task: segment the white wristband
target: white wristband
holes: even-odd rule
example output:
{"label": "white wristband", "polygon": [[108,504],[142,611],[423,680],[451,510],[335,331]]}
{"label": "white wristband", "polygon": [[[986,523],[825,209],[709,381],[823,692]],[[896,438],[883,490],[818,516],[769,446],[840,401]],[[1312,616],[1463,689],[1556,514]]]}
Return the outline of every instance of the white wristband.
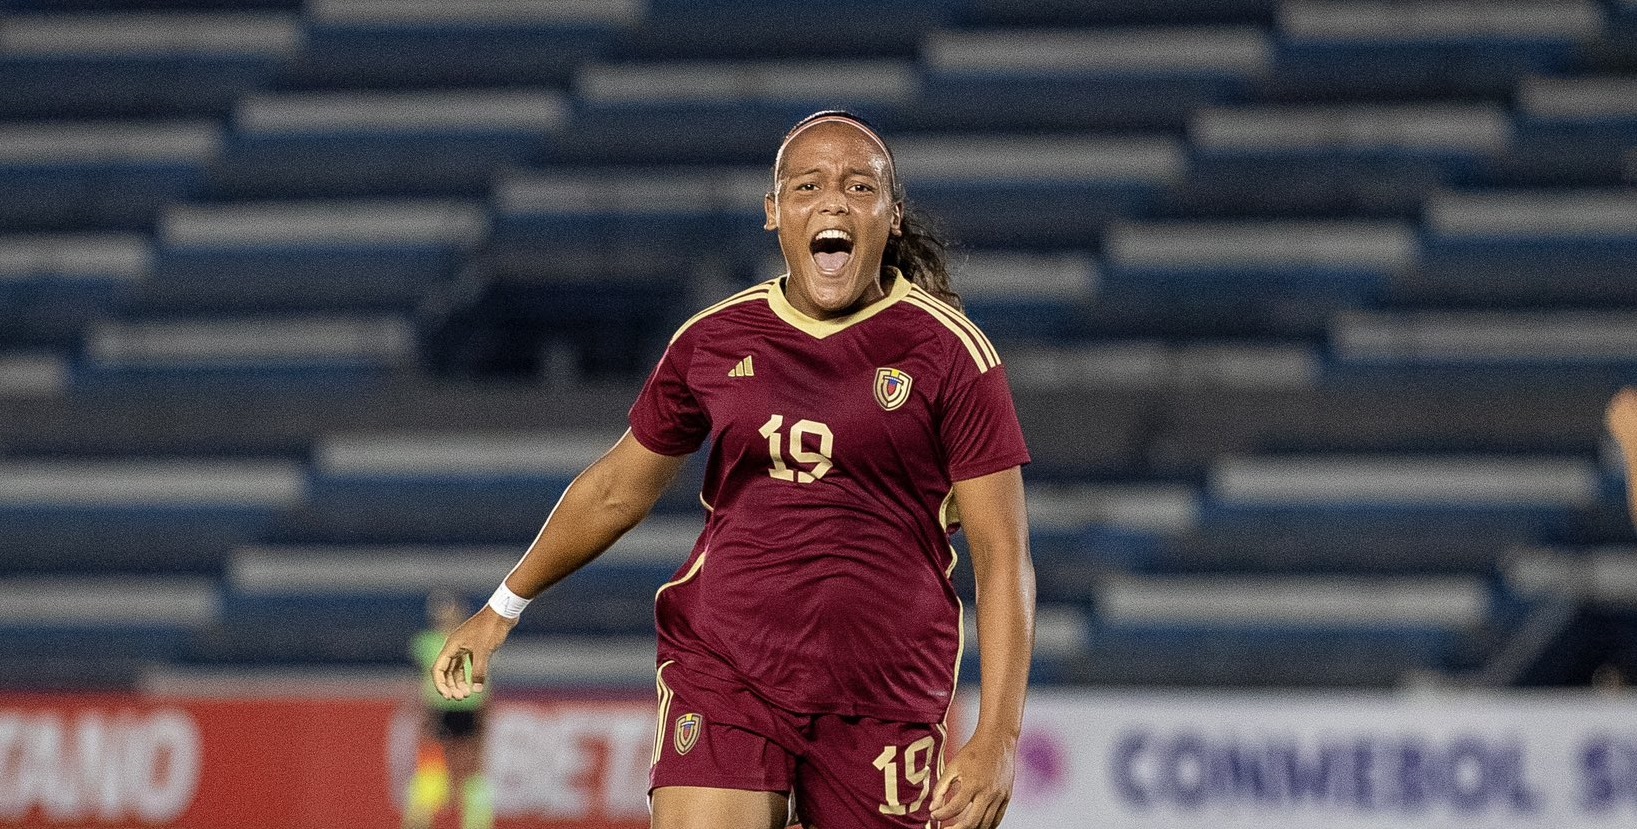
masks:
{"label": "white wristband", "polygon": [[531,600],[523,598],[509,589],[503,581],[497,588],[488,601],[488,606],[503,618],[512,619],[518,618]]}

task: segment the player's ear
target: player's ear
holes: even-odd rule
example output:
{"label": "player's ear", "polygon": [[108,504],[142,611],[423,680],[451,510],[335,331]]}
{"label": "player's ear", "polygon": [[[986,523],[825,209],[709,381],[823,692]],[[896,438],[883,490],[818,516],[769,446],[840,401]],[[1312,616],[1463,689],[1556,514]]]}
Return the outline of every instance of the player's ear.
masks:
{"label": "player's ear", "polygon": [[894,203],[890,228],[889,229],[890,237],[899,237],[903,235],[902,224],[904,212],[904,204],[901,200]]}
{"label": "player's ear", "polygon": [[778,228],[777,215],[777,205],[773,194],[770,192],[764,196],[764,209],[765,215],[764,230],[771,231],[776,231]]}

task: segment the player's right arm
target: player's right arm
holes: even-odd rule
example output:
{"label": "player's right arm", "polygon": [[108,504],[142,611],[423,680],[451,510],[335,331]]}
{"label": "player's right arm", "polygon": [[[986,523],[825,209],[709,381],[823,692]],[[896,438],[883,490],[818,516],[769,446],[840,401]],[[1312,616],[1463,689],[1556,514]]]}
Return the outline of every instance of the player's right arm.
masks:
{"label": "player's right arm", "polygon": [[[522,598],[532,598],[594,559],[646,516],[680,470],[686,456],[668,456],[648,450],[628,432],[608,452],[594,462],[569,485],[528,550],[503,583]],[[518,620],[504,618],[486,605],[449,635],[431,671],[435,686],[446,699],[463,699],[483,688],[491,654],[498,649]],[[470,681],[464,666],[468,657],[471,663]]]}
{"label": "player's right arm", "polygon": [[1620,446],[1625,470],[1627,474],[1627,486],[1630,512],[1633,520],[1637,522],[1637,481],[1633,481],[1633,473],[1637,471],[1637,387],[1627,387],[1618,392],[1608,404],[1605,415],[1605,425]]}

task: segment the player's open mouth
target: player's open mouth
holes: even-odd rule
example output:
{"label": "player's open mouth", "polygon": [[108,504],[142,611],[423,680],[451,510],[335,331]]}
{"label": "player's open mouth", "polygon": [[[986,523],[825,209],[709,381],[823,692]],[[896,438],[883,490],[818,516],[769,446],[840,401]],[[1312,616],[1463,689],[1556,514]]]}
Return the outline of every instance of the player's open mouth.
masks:
{"label": "player's open mouth", "polygon": [[810,243],[810,250],[818,270],[823,273],[834,274],[843,269],[851,259],[853,244],[850,234],[841,229],[826,229],[818,233]]}

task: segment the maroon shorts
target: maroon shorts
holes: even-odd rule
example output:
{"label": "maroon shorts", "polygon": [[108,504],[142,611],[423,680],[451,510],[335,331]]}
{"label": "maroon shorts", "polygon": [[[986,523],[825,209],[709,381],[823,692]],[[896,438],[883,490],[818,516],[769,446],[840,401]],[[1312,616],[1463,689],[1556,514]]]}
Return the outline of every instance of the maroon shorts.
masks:
{"label": "maroon shorts", "polygon": [[924,828],[929,825],[931,795],[943,766],[945,727],[940,723],[907,723],[829,714],[797,714],[774,706],[741,685],[684,668],[677,662],[666,662],[658,671],[659,710],[649,791],[671,785],[777,792],[793,796],[796,812],[806,829],[860,829],[880,827]]}

